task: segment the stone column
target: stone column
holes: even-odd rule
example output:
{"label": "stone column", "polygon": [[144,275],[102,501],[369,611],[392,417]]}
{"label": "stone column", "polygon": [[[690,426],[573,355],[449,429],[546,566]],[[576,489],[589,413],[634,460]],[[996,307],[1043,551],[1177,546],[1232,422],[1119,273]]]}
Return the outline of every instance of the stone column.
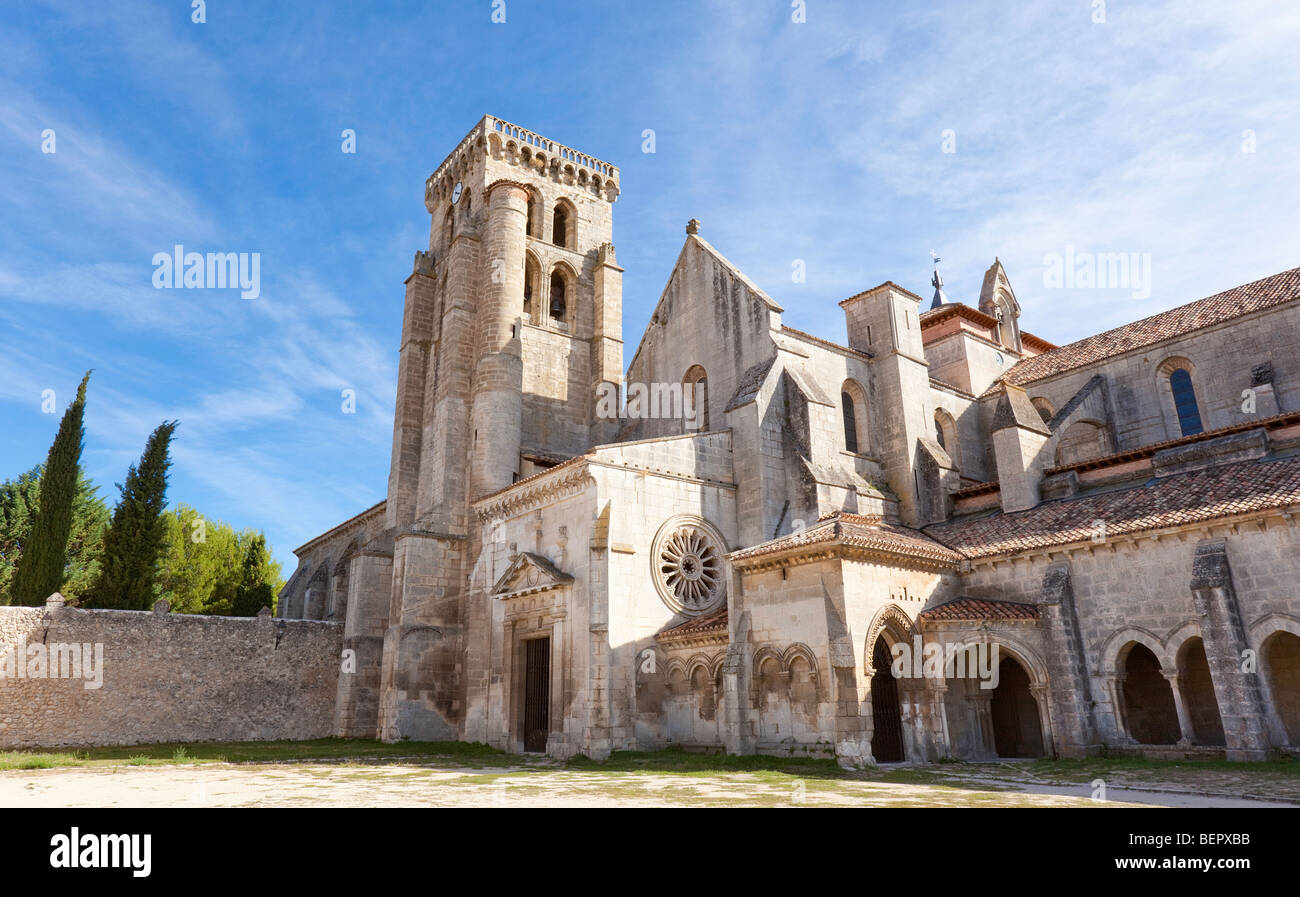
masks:
{"label": "stone column", "polygon": [[569,703],[565,699],[570,660],[566,642],[566,616],[562,610],[553,611],[554,621],[551,628],[550,663],[549,728],[546,751],[549,756],[565,761],[576,753],[576,747],[568,743],[564,712]]}
{"label": "stone column", "polygon": [[1036,703],[1039,717],[1044,756],[1050,758],[1056,758],[1059,753],[1055,745],[1054,730],[1052,722],[1048,687],[1044,684],[1030,685],[1029,690]]}
{"label": "stone column", "polygon": [[967,699],[972,705],[976,722],[976,731],[978,735],[977,743],[975,747],[976,759],[981,760],[997,759],[996,742],[991,714],[991,705],[992,693],[981,692],[967,695]]}
{"label": "stone column", "polygon": [[1127,716],[1127,710],[1124,700],[1124,689],[1125,675],[1121,674],[1106,676],[1107,685],[1111,695],[1116,737],[1119,744],[1126,745],[1137,745],[1136,741],[1128,731]]}
{"label": "stone column", "polygon": [[937,711],[938,721],[940,727],[941,743],[938,747],[939,754],[943,758],[951,758],[953,755],[946,703],[947,684],[945,679],[935,679],[931,686]]}
{"label": "stone column", "polygon": [[1190,746],[1192,743],[1194,731],[1184,699],[1181,693],[1181,675],[1176,671],[1162,671],[1162,674],[1168,681],[1175,704],[1176,713],[1180,729],[1180,738],[1177,743],[1180,746]]}
{"label": "stone column", "polygon": [[523,711],[519,685],[520,677],[516,662],[519,645],[517,634],[518,623],[514,620],[506,620],[503,625],[503,641],[502,666],[500,677],[503,688],[501,707],[502,717],[500,729],[500,743],[491,739],[492,730],[489,726],[489,743],[509,752],[522,752],[523,729],[522,722]]}
{"label": "stone column", "polygon": [[1257,673],[1242,672],[1243,652],[1249,647],[1223,539],[1204,541],[1197,545],[1190,586],[1195,607],[1200,618],[1200,627],[1215,693],[1223,723],[1229,760],[1266,760],[1270,753],[1266,717]]}
{"label": "stone column", "polygon": [[[752,720],[754,713],[750,698],[749,616],[747,612],[739,612],[739,591],[732,592],[730,616],[735,622],[731,624],[730,639],[723,666],[726,723],[724,741],[727,753],[733,755],[753,754],[755,750],[755,736]],[[738,590],[740,585],[740,573],[733,571],[732,584],[733,590]]]}

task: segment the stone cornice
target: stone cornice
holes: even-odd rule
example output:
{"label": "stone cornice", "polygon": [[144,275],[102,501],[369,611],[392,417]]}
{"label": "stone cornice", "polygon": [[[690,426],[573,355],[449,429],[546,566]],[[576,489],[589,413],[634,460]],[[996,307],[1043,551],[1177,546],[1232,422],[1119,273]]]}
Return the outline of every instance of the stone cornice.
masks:
{"label": "stone cornice", "polygon": [[666,650],[711,646],[727,646],[729,642],[729,632],[725,628],[715,632],[698,632],[678,634],[660,633],[656,635],[656,640],[660,642]]}
{"label": "stone cornice", "polygon": [[829,542],[818,542],[794,547],[752,557],[732,560],[733,566],[743,574],[748,574],[786,567],[791,567],[826,560],[849,560],[937,572],[958,571],[963,563],[957,560],[925,557],[885,548],[872,548]]}
{"label": "stone cornice", "polygon": [[375,516],[382,513],[386,506],[386,499],[353,516],[295,549],[294,554],[300,557],[324,541],[333,538],[360,527],[371,520]]}
{"label": "stone cornice", "polygon": [[482,524],[494,518],[506,517],[580,492],[594,481],[587,467],[590,459],[580,456],[546,471],[541,472],[496,492],[483,497],[472,503],[476,519]]}

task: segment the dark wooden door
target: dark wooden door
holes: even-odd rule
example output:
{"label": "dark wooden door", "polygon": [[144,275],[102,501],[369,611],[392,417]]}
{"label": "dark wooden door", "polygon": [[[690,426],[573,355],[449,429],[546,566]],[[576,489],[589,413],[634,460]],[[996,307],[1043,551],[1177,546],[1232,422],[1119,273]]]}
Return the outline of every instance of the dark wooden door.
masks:
{"label": "dark wooden door", "polygon": [[526,640],[524,723],[524,750],[530,752],[545,752],[549,731],[550,708],[549,703],[550,677],[550,637]]}
{"label": "dark wooden door", "polygon": [[899,762],[904,760],[900,702],[897,683],[891,671],[892,657],[885,638],[877,638],[873,651],[873,674],[871,688],[873,731],[871,746],[873,756],[877,762]]}

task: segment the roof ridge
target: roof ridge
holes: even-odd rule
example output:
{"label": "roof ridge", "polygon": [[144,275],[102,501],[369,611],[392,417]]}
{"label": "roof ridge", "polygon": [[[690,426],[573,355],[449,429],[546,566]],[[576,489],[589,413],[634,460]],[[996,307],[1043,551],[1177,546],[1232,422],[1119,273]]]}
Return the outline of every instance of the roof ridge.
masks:
{"label": "roof ridge", "polygon": [[[998,382],[1029,383],[1146,347],[1255,312],[1285,304],[1300,298],[1300,267],[1296,267],[1223,290],[1070,342],[1032,357],[1022,359],[1009,369]],[[1230,301],[1236,306],[1204,321],[1198,321],[1191,312],[1199,307],[1209,309],[1216,303]],[[1156,323],[1173,323],[1170,327],[1146,340],[1140,332]],[[1134,335],[1134,340],[1126,346],[1118,337]],[[1261,292],[1273,292],[1275,287],[1280,294],[1257,296]],[[1095,347],[1099,350],[1095,355],[1089,351]]]}

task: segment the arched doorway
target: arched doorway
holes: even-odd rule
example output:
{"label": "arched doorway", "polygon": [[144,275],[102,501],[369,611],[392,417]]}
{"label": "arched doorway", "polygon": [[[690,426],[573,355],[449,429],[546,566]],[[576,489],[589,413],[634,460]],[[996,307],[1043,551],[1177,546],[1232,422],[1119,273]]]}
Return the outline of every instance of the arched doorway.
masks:
{"label": "arched doorway", "polygon": [[1043,756],[1042,730],[1037,703],[1030,691],[1030,677],[1018,661],[1004,656],[999,665],[999,681],[992,694],[990,710],[994,732],[995,749],[998,756],[1011,758]]}
{"label": "arched doorway", "polygon": [[1132,643],[1123,662],[1124,679],[1123,688],[1124,712],[1127,731],[1134,740],[1142,744],[1174,744],[1180,740],[1181,733],[1171,687],[1163,675],[1159,661],[1150,649],[1138,643]]}
{"label": "arched doorway", "polygon": [[1179,652],[1179,684],[1182,697],[1192,728],[1192,743],[1200,745],[1226,745],[1226,739],[1203,642],[1198,636],[1187,640]]}
{"label": "arched doorway", "polygon": [[872,755],[877,762],[899,762],[905,759],[902,732],[901,709],[898,686],[891,669],[892,659],[890,646],[882,634],[877,639],[873,648],[872,659],[873,673],[871,683],[871,695],[873,726],[871,746]]}
{"label": "arched doorway", "polygon": [[1268,676],[1275,708],[1284,728],[1288,744],[1300,748],[1300,638],[1290,632],[1280,631],[1269,637],[1262,646],[1262,659]]}

